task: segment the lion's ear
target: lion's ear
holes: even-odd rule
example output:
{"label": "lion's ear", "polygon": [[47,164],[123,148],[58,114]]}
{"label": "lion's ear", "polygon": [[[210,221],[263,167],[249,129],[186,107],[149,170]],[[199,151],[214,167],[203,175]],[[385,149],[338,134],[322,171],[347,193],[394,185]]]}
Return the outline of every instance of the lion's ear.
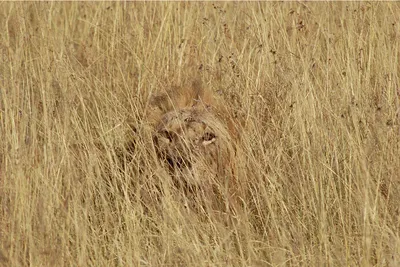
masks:
{"label": "lion's ear", "polygon": [[157,109],[164,113],[170,110],[171,106],[171,101],[170,97],[168,93],[159,93],[161,94],[152,95],[150,96],[149,103],[149,107],[153,109]]}
{"label": "lion's ear", "polygon": [[192,101],[191,106],[193,107],[197,106],[198,107],[204,108],[215,107],[217,103],[216,99],[214,99],[213,95],[210,89],[206,89],[203,85],[202,81],[199,79],[194,79],[191,85],[191,97]]}
{"label": "lion's ear", "polygon": [[187,81],[182,84],[171,87],[166,93],[169,98],[171,106],[168,108],[175,109],[181,109],[196,106],[205,102],[209,102],[209,95],[205,94],[205,91],[203,87],[200,79],[196,79],[191,82]]}
{"label": "lion's ear", "polygon": [[201,101],[203,98],[204,100],[204,90],[203,85],[201,79],[196,79],[192,81],[191,87],[192,99],[196,101]]}
{"label": "lion's ear", "polygon": [[149,97],[145,108],[144,117],[147,119],[145,120],[151,124],[154,124],[158,122],[161,118],[163,114],[164,114],[170,109],[170,105],[168,99],[168,95],[165,93],[162,93],[158,94],[154,94],[150,96]]}

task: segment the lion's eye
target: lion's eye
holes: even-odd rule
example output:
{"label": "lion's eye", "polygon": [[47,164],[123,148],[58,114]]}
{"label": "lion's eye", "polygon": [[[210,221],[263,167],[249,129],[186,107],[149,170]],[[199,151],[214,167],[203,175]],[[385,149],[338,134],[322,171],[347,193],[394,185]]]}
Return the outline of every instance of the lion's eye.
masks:
{"label": "lion's eye", "polygon": [[202,138],[202,143],[205,147],[206,146],[214,142],[215,142],[216,138],[216,135],[214,133],[206,132]]}
{"label": "lion's eye", "polygon": [[190,117],[188,117],[183,120],[186,122],[194,122],[195,121],[194,118]]}
{"label": "lion's eye", "polygon": [[162,137],[163,136],[165,138],[166,138],[170,141],[168,142],[172,142],[173,137],[171,132],[170,132],[166,130],[162,130],[160,133]]}
{"label": "lion's eye", "polygon": [[215,138],[216,137],[214,133],[206,132],[203,137],[203,141],[209,141]]}

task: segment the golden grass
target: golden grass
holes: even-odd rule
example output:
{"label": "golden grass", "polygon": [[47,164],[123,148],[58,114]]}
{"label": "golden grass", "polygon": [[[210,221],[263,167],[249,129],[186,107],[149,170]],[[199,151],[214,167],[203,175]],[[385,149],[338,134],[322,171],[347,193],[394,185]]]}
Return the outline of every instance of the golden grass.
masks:
{"label": "golden grass", "polygon": [[[0,9],[0,210],[0,264],[7,266],[336,266],[400,266],[400,129],[399,125],[400,99],[400,42],[399,3],[332,2],[328,3],[210,3],[114,3],[108,2],[10,3],[0,2]],[[170,177],[157,159],[145,113],[150,95],[169,89],[199,76],[205,86],[224,99],[228,113],[238,118],[242,151],[236,155],[238,178],[250,188],[243,200],[244,211],[228,225],[207,213],[199,214],[184,207],[181,200],[186,197],[170,182]]]}

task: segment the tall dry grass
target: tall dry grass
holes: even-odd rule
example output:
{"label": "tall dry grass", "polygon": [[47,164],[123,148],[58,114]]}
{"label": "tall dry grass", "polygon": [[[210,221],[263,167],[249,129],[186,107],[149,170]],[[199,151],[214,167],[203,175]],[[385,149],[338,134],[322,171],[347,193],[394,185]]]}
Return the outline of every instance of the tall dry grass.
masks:
{"label": "tall dry grass", "polygon": [[[399,3],[336,2],[324,3],[243,3],[233,2],[165,3],[104,2],[12,3],[0,2],[0,138],[0,264],[7,266],[354,266],[400,266],[400,146],[399,110],[400,106],[400,42]],[[236,154],[238,177],[248,185],[248,193],[243,199],[244,213],[237,215],[233,224],[225,224],[211,216],[202,216],[185,208],[179,200],[180,193],[170,182],[169,176],[157,159],[151,137],[151,130],[144,116],[150,95],[187,81],[200,76],[205,86],[224,99],[228,113],[239,120],[241,153]]]}

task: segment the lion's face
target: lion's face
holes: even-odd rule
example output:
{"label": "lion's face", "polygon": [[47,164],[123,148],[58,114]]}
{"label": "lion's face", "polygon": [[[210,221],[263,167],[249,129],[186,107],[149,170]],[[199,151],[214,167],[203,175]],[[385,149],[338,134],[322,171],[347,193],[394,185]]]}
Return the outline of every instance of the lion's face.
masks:
{"label": "lion's face", "polygon": [[[223,162],[227,160],[227,131],[215,116],[208,110],[204,108],[195,108],[193,107],[169,112],[163,115],[160,122],[156,128],[156,132],[154,139],[158,155],[162,159],[169,165],[170,170],[175,173],[182,174],[193,177],[193,171],[199,173],[200,169],[207,169],[217,173],[222,168]],[[193,183],[197,184],[200,182],[187,179],[189,183]]]}

